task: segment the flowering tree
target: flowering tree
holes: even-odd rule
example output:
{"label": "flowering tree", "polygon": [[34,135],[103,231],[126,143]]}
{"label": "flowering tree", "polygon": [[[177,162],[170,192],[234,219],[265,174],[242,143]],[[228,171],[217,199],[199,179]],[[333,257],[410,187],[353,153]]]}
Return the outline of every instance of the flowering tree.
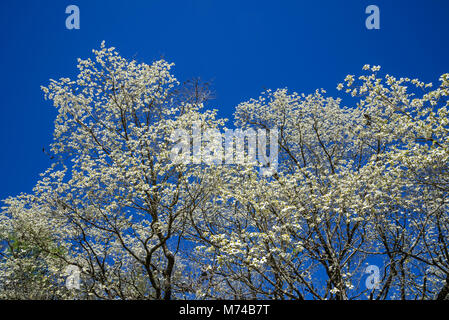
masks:
{"label": "flowering tree", "polygon": [[[52,147],[55,161],[38,182],[33,193],[7,199],[0,220],[0,236],[4,240],[0,268],[0,294],[6,298],[157,299],[195,298],[200,299],[234,298],[241,299],[445,299],[449,292],[448,215],[448,190],[449,125],[448,114],[449,74],[442,75],[437,89],[416,80],[378,77],[379,67],[364,66],[367,74],[356,79],[352,75],[337,87],[351,94],[351,107],[342,107],[342,100],[328,97],[323,89],[309,95],[290,94],[286,89],[264,92],[260,98],[240,104],[235,113],[235,127],[242,129],[278,129],[279,160],[276,171],[262,174],[257,163],[221,164],[173,161],[176,129],[191,132],[195,128],[222,130],[226,119],[216,119],[216,111],[207,110],[202,106],[212,93],[197,82],[182,87],[170,72],[172,65],[162,60],[149,65],[125,60],[114,50],[103,45],[94,52],[95,59],[79,60],[77,80],[63,78],[42,89],[58,110]],[[79,268],[81,280],[79,290],[65,287],[65,271],[68,266]],[[364,281],[368,264],[378,266],[380,272],[371,286]]]}
{"label": "flowering tree", "polygon": [[[169,72],[172,65],[160,60],[150,65],[129,62],[119,56],[113,48],[107,50],[103,44],[99,51],[94,50],[95,60],[79,60],[79,74],[76,80],[63,78],[43,88],[47,99],[51,99],[58,110],[52,148],[58,160],[43,176],[34,190],[34,194],[7,200],[8,207],[3,218],[4,234],[19,233],[22,241],[31,243],[60,263],[76,266],[81,270],[83,281],[80,296],[84,298],[139,298],[170,299],[173,292],[173,281],[182,278],[183,266],[178,254],[182,232],[186,224],[187,215],[202,199],[200,181],[192,181],[192,170],[180,164],[176,165],[170,161],[170,136],[174,128],[187,127],[194,121],[209,127],[215,126],[214,112],[200,112],[201,101],[178,102],[175,95],[176,80]],[[52,246],[58,246],[59,251],[52,250]],[[32,216],[32,222],[25,217]]]}
{"label": "flowering tree", "polygon": [[[223,218],[203,236],[212,244],[204,248],[212,261],[216,261],[217,280],[224,286],[221,293],[234,298],[317,299],[355,299],[365,296],[371,299],[444,299],[448,292],[447,244],[448,238],[447,192],[448,188],[448,114],[449,74],[442,75],[440,87],[433,91],[425,91],[432,85],[409,79],[397,79],[387,75],[385,79],[377,78],[378,67],[364,66],[372,73],[360,77],[357,85],[353,76],[346,77],[346,91],[358,100],[352,108],[341,107],[338,99],[324,98],[321,91],[308,96],[288,94],[286,90],[268,91],[258,99],[239,105],[236,112],[237,125],[263,128],[277,126],[280,131],[279,143],[282,155],[278,173],[270,179],[264,179],[253,172],[238,170],[224,174],[216,197],[225,197],[222,207]],[[361,280],[369,264],[382,266],[379,277],[371,287]],[[422,97],[417,96],[420,90],[424,90]],[[412,84],[410,92],[405,84]]]}

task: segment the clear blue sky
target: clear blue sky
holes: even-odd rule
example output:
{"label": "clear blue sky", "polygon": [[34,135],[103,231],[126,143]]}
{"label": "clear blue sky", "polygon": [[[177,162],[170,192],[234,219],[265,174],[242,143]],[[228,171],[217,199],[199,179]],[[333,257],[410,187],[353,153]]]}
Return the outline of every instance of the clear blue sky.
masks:
{"label": "clear blue sky", "polygon": [[[399,76],[418,77],[425,81],[437,82],[438,76],[449,71],[449,0],[373,0],[243,1],[184,0],[180,1],[147,0],[107,1],[1,0],[0,5],[0,66],[2,73],[0,80],[0,129],[1,149],[0,172],[0,199],[23,192],[30,192],[41,172],[49,166],[49,159],[42,151],[42,146],[48,146],[52,138],[53,123],[56,113],[50,102],[43,100],[40,85],[47,84],[50,78],[74,77],[76,73],[76,57],[90,57],[92,48],[97,48],[103,39],[110,46],[115,46],[123,56],[148,63],[163,56],[167,60],[176,64],[174,71],[178,79],[182,81],[198,76],[205,80],[213,80],[216,97],[213,105],[220,110],[220,115],[230,118],[236,105],[240,102],[259,95],[264,88],[288,87],[292,91],[308,93],[317,88],[327,89],[330,94],[336,95],[335,87],[348,73],[358,74],[364,64],[380,64],[385,72]],[[74,3],[80,8],[81,30],[66,30],[65,25],[65,7]],[[365,7],[373,3],[380,8],[381,30],[367,30],[365,26]]]}

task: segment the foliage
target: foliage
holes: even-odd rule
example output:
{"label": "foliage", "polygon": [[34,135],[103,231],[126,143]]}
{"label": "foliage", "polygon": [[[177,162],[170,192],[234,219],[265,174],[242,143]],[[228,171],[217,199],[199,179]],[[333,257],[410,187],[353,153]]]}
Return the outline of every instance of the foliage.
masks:
{"label": "foliage", "polygon": [[[56,161],[42,176],[32,194],[6,199],[0,223],[0,236],[5,240],[0,271],[2,297],[41,298],[26,288],[41,292],[48,299],[187,299],[445,299],[449,291],[448,214],[449,164],[449,74],[442,75],[436,89],[415,79],[378,76],[379,67],[364,66],[366,73],[358,78],[350,75],[337,87],[350,95],[350,107],[341,106],[343,100],[327,97],[323,89],[309,95],[290,93],[285,89],[264,92],[261,97],[237,105],[234,126],[244,129],[279,129],[279,163],[277,172],[270,176],[261,175],[253,165],[210,165],[172,162],[170,156],[175,129],[191,130],[198,123],[204,128],[223,129],[226,119],[216,119],[216,111],[203,108],[211,92],[197,82],[182,87],[170,72],[173,65],[161,60],[150,65],[124,60],[115,49],[103,45],[93,52],[96,59],[78,60],[78,79],[62,78],[41,89],[57,109],[52,150]],[[64,286],[64,267],[77,265],[83,274],[80,290],[67,290]],[[381,267],[379,286],[370,289],[365,286],[366,268],[370,263]],[[24,286],[8,286],[7,281],[21,282]]]}

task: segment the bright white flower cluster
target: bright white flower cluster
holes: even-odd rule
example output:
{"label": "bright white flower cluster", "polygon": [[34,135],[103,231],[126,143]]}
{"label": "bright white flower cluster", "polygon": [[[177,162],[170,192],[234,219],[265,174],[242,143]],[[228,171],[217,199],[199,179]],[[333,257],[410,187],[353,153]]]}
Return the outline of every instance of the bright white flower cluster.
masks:
{"label": "bright white flower cluster", "polygon": [[[62,78],[41,89],[57,110],[52,148],[55,162],[42,176],[31,194],[7,199],[0,218],[0,235],[4,242],[0,264],[0,298],[163,299],[179,298],[288,299],[351,299],[363,296],[381,299],[400,298],[443,299],[449,291],[448,222],[449,184],[449,74],[442,75],[436,88],[415,79],[377,76],[381,67],[365,65],[362,76],[348,75],[338,89],[349,94],[350,107],[343,106],[340,98],[327,97],[323,89],[307,95],[290,92],[286,89],[266,90],[259,98],[238,104],[235,113],[235,129],[257,132],[277,127],[277,168],[269,174],[261,174],[253,164],[234,162],[226,166],[209,166],[200,161],[173,161],[173,151],[179,141],[175,132],[192,132],[196,129],[222,132],[226,119],[217,119],[217,111],[202,108],[208,93],[197,83],[187,93],[171,73],[173,65],[163,60],[148,64],[128,61],[103,43],[92,59],[78,60],[79,73],[76,79]],[[373,258],[382,260],[381,281],[374,291],[363,287],[366,264]],[[64,271],[69,264],[81,270],[81,289],[69,290],[64,285]],[[210,133],[203,139],[212,140]]]}

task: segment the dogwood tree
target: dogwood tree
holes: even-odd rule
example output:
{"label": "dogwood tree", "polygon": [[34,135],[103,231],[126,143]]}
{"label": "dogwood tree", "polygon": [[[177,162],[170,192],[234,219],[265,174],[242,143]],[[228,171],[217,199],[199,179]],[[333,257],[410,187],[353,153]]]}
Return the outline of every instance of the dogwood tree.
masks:
{"label": "dogwood tree", "polygon": [[[353,76],[346,77],[346,92],[358,99],[352,108],[341,107],[339,99],[326,98],[319,91],[311,95],[288,94],[286,90],[268,91],[259,98],[239,105],[236,112],[237,125],[259,128],[277,126],[280,130],[279,143],[282,155],[278,173],[268,180],[242,168],[224,173],[216,197],[224,199],[219,210],[214,204],[213,216],[223,216],[201,236],[211,243],[198,249],[209,253],[217,283],[211,286],[210,297],[255,298],[298,299],[356,299],[365,296],[371,299],[444,299],[448,294],[447,275],[447,222],[448,75],[442,75],[440,87],[433,91],[425,90],[432,86],[416,80],[398,79],[388,75],[383,79],[376,76],[379,67],[364,66],[372,73],[360,77],[357,86]],[[381,265],[381,272],[374,286],[366,286],[363,280],[368,264]],[[212,290],[218,283],[222,289],[217,297]],[[404,84],[411,85],[410,91]]]}
{"label": "dogwood tree", "polygon": [[[358,78],[350,75],[338,87],[346,99],[327,97],[324,89],[305,96],[285,89],[267,90],[260,97],[237,105],[234,128],[278,130],[278,134],[266,138],[276,140],[280,153],[274,170],[262,171],[258,162],[235,163],[202,161],[173,161],[180,141],[192,148],[190,136],[185,140],[175,133],[224,129],[225,119],[217,119],[215,110],[206,109],[203,105],[212,93],[196,81],[182,87],[171,73],[172,64],[162,60],[149,64],[127,60],[103,44],[92,59],[78,60],[79,73],[76,79],[62,78],[41,89],[57,109],[53,145],[54,163],[42,176],[32,193],[7,199],[0,219],[0,235],[2,239],[0,274],[0,293],[4,298],[93,299],[392,299],[445,299],[449,292],[448,237],[448,112],[449,74],[442,75],[437,89],[418,80],[379,76],[379,67],[364,66],[366,73]],[[79,271],[80,285],[77,289],[66,285],[67,268]],[[367,285],[367,265],[376,265],[380,271],[372,285]],[[205,135],[200,147],[205,149],[213,137]]]}
{"label": "dogwood tree", "polygon": [[[78,60],[79,76],[74,80],[63,78],[42,88],[47,99],[52,100],[59,113],[55,121],[54,142],[51,149],[58,160],[44,174],[31,195],[24,195],[8,200],[4,219],[16,223],[13,228],[4,222],[5,233],[20,233],[21,240],[31,243],[60,263],[79,268],[83,284],[79,293],[81,298],[141,298],[168,299],[172,297],[174,283],[183,277],[183,264],[178,255],[180,246],[179,239],[186,224],[187,215],[202,199],[201,180],[191,180],[192,170],[180,164],[170,162],[170,135],[175,128],[187,128],[193,122],[209,127],[217,125],[214,112],[201,110],[201,101],[178,102],[175,93],[176,79],[170,74],[171,64],[161,60],[149,65],[125,60],[112,48],[102,47],[94,51],[95,59]],[[26,216],[32,216],[32,221],[27,220]],[[52,245],[60,249],[54,252]]]}

